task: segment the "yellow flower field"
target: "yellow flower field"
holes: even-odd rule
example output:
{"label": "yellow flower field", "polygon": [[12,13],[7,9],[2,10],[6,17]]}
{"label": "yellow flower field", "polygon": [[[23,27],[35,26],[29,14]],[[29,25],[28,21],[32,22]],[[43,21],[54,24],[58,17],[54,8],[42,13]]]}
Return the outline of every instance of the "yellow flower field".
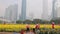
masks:
{"label": "yellow flower field", "polygon": [[[0,29],[5,29],[10,31],[14,30],[17,31],[21,29],[26,29],[26,24],[8,24],[2,25],[4,24],[0,24]],[[52,28],[51,24],[45,24],[47,25],[40,24],[40,28],[46,28],[51,29]],[[55,29],[60,29],[60,26],[59,25],[55,25]],[[31,23],[30,28],[34,28],[35,26],[36,25],[32,24]]]}
{"label": "yellow flower field", "polygon": [[[26,25],[24,24],[4,24],[6,25],[0,24],[0,28],[18,28],[23,29],[21,28],[26,28]],[[52,28],[50,24],[45,24],[47,25],[40,24],[40,28],[45,28],[43,27],[48,28]],[[31,23],[30,28],[34,28],[35,26],[36,25],[32,24]],[[55,25],[55,28],[60,28],[60,26],[59,25]]]}

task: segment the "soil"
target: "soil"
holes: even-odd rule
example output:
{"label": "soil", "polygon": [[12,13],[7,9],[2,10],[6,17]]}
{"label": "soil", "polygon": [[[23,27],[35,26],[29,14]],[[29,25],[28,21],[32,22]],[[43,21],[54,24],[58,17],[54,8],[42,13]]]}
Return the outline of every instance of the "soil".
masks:
{"label": "soil", "polygon": [[20,33],[8,32],[0,32],[0,34],[20,34]]}

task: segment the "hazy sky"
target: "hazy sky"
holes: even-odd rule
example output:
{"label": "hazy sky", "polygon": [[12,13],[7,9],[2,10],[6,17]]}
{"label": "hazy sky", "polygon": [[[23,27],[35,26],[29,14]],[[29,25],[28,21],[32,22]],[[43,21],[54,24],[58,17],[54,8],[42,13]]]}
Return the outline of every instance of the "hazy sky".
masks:
{"label": "hazy sky", "polygon": [[[30,17],[32,13],[34,16],[34,18],[41,18],[42,13],[43,11],[42,12],[43,8],[42,9],[43,5],[43,0],[27,0],[27,17]],[[5,9],[10,5],[17,4],[18,2],[19,9],[18,10],[18,14],[21,13],[21,4],[22,0],[0,0],[0,16],[4,16],[5,12]],[[49,5],[48,3],[49,6],[47,7],[50,8],[48,13],[51,14],[51,12],[52,0],[48,0]],[[58,2],[59,2],[59,1],[58,0]]]}

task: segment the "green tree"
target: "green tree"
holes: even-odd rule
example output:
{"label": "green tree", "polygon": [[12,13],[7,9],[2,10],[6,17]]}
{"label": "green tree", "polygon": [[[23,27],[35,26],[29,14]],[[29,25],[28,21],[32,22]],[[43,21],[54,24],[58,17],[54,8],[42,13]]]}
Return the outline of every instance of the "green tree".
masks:
{"label": "green tree", "polygon": [[29,24],[32,24],[32,21],[30,20],[25,20],[23,23],[27,24],[25,23]]}
{"label": "green tree", "polygon": [[39,19],[34,19],[33,22],[34,24],[39,23],[41,23],[41,20]]}
{"label": "green tree", "polygon": [[0,25],[2,23],[1,19],[0,21]]}
{"label": "green tree", "polygon": [[16,22],[17,24],[21,24],[23,22],[21,20],[17,20]]}

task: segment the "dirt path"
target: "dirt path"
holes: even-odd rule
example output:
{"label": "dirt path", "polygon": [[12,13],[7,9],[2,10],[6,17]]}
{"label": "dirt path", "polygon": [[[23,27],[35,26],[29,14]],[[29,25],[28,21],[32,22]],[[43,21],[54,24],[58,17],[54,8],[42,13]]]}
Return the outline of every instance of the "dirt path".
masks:
{"label": "dirt path", "polygon": [[0,32],[0,34],[19,34],[19,33],[7,32]]}

